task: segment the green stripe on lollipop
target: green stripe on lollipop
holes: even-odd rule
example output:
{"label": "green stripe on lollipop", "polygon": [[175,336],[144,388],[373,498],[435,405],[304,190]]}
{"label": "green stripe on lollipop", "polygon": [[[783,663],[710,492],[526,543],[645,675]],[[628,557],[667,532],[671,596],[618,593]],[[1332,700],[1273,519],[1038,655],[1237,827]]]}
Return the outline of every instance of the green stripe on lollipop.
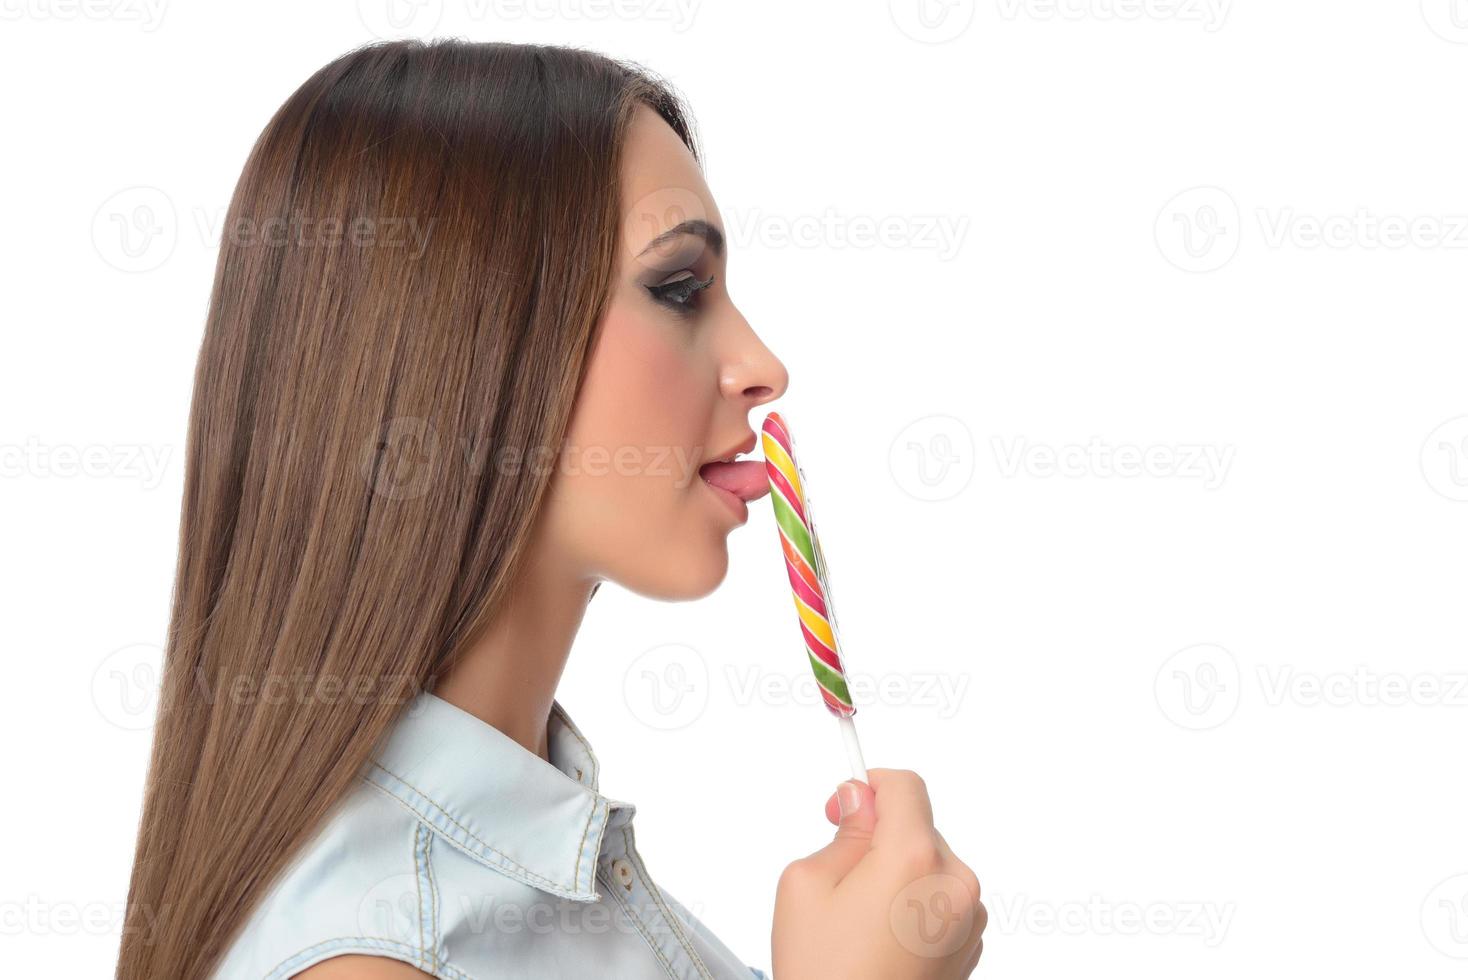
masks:
{"label": "green stripe on lollipop", "polygon": [[772,497],[777,524],[802,556],[810,565],[812,569],[816,569],[815,555],[809,533],[799,517],[780,493],[773,493]]}
{"label": "green stripe on lollipop", "polygon": [[808,651],[808,655],[814,673],[819,685],[827,690],[842,703],[848,705],[853,703],[844,677]]}

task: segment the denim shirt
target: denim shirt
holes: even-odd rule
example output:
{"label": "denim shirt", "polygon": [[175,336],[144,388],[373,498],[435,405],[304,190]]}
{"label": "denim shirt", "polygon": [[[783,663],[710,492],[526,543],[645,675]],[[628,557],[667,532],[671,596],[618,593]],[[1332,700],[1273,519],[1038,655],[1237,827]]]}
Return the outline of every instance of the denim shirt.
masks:
{"label": "denim shirt", "polygon": [[632,805],[610,799],[597,792],[597,761],[586,741],[557,703],[547,723],[549,764],[500,731],[427,691],[408,705],[355,786],[320,830],[275,880],[220,962],[214,980],[282,980],[337,954],[373,954],[399,959],[434,977],[462,980],[498,978],[678,978],[682,980],[767,980],[764,973],[746,966],[682,906],[653,882],[634,844]]}

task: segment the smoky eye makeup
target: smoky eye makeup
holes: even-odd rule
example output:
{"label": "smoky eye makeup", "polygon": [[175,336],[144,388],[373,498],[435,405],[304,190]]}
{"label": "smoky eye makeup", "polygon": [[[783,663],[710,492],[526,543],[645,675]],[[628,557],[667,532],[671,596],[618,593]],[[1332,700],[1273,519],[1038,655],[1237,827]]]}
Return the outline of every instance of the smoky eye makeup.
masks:
{"label": "smoky eye makeup", "polygon": [[698,308],[694,298],[697,293],[709,287],[716,279],[712,274],[701,280],[690,271],[685,270],[685,273],[664,282],[649,285],[645,287],[654,300],[681,315],[690,315]]}

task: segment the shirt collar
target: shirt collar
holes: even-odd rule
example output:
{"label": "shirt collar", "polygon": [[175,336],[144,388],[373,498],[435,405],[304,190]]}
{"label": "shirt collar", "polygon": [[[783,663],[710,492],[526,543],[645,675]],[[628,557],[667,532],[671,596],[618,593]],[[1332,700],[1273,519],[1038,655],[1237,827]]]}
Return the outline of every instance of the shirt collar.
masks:
{"label": "shirt collar", "polygon": [[547,723],[549,763],[475,716],[426,691],[419,693],[403,712],[375,757],[364,768],[363,777],[411,810],[450,843],[487,868],[556,896],[579,901],[595,901],[597,860],[605,831],[632,818],[634,806],[604,797],[597,791],[598,763],[587,741],[556,702]]}

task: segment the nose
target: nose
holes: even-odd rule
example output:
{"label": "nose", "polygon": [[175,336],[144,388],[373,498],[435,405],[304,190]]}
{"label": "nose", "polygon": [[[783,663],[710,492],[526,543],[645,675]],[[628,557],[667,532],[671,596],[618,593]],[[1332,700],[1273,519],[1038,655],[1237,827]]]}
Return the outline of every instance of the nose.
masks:
{"label": "nose", "polygon": [[740,402],[747,408],[767,403],[780,397],[788,390],[789,378],[786,367],[759,339],[751,330],[746,330],[746,340],[725,365],[721,373],[720,386],[725,397]]}

